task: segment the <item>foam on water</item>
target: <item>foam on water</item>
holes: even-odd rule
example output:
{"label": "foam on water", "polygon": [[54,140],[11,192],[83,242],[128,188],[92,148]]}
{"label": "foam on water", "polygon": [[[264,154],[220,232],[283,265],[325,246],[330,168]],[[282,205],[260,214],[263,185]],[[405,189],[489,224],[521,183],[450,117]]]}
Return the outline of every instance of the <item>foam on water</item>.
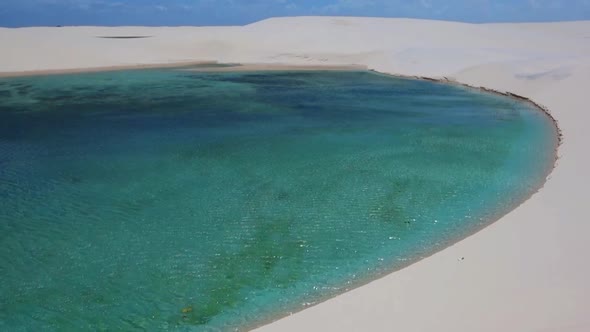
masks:
{"label": "foam on water", "polygon": [[216,330],[251,325],[304,306],[419,259],[483,227],[522,201],[542,184],[553,161],[556,140],[554,126],[547,117],[530,106],[508,98],[430,82],[390,78],[366,72],[199,73],[168,69],[0,79],[0,330]]}

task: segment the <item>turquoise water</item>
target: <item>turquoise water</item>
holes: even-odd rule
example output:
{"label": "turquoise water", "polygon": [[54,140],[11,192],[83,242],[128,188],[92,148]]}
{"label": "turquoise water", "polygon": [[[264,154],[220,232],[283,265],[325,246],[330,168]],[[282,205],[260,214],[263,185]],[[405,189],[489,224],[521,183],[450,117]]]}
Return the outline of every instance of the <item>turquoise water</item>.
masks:
{"label": "turquoise water", "polygon": [[552,121],[530,105],[500,96],[430,82],[398,79],[367,72],[301,72],[203,73],[164,69],[5,79],[0,81],[0,331],[141,330],[215,331],[251,326],[304,307],[424,257],[481,228],[525,199],[542,184],[553,162],[556,139]]}

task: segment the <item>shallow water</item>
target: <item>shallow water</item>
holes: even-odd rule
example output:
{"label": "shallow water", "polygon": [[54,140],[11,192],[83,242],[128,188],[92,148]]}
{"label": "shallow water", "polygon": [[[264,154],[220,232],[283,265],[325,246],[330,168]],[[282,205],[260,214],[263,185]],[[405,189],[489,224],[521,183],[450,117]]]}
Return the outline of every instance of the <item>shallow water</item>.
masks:
{"label": "shallow water", "polygon": [[212,331],[249,326],[295,310],[421,258],[485,226],[533,193],[543,182],[553,162],[556,139],[552,121],[531,106],[508,98],[430,82],[398,79],[367,72],[251,72],[211,74],[164,69],[5,79],[0,80],[0,330],[181,330]]}

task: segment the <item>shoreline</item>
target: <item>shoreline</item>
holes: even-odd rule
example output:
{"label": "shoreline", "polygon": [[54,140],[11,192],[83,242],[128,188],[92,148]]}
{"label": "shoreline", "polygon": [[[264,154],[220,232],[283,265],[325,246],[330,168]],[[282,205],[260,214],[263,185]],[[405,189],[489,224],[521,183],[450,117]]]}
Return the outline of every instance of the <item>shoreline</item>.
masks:
{"label": "shoreline", "polygon": [[448,84],[493,94],[513,99],[530,105],[547,116],[553,124],[555,128],[557,137],[556,156],[555,160],[558,161],[559,157],[557,151],[563,142],[563,134],[558,121],[552,114],[551,110],[529,98],[508,91],[504,92],[499,90],[488,88],[481,86],[476,86],[444,78],[440,79],[436,78],[417,76],[405,76],[403,75],[399,76],[393,75],[391,76],[413,79],[430,81],[444,84]]}
{"label": "shoreline", "polygon": [[[197,72],[237,72],[260,71],[347,71],[368,70],[366,66],[350,64],[351,65],[313,65],[279,64],[274,63],[264,64],[252,64],[222,63],[215,61],[186,61],[186,62],[142,64],[130,65],[122,65],[99,67],[62,69],[42,70],[17,71],[13,72],[0,72],[0,78],[11,78],[56,75],[78,74],[132,70],[153,69],[173,69]],[[203,66],[201,67],[193,68],[193,66]]]}
{"label": "shoreline", "polygon": [[32,70],[8,72],[0,72],[0,78],[12,78],[25,77],[42,76],[55,75],[76,74],[91,73],[106,72],[132,70],[151,69],[176,68],[180,68],[198,65],[214,65],[218,63],[214,61],[183,61],[185,62],[144,64],[124,65],[118,65],[97,67],[79,68],[54,69],[42,70]]}
{"label": "shoreline", "polygon": [[196,72],[254,72],[258,71],[262,72],[277,71],[368,71],[366,66],[350,64],[348,65],[308,65],[286,64],[270,63],[266,64],[262,63],[256,64],[244,64],[240,63],[236,64],[231,64],[217,63],[218,66],[210,67],[186,68],[185,71]]}
{"label": "shoreline", "polygon": [[[549,109],[528,98],[509,92],[503,92],[493,89],[466,84],[445,78],[438,78],[423,76],[413,76],[385,73],[370,69],[365,66],[353,65],[324,66],[320,65],[311,66],[284,64],[229,64],[214,62],[195,61],[190,63],[170,64],[153,64],[147,65],[95,68],[52,71],[50,75],[72,74],[149,69],[169,69],[196,72],[212,73],[221,72],[258,72],[281,71],[364,71],[398,79],[416,80],[433,82],[437,84],[447,84],[479,92],[497,95],[530,105],[533,112],[541,112],[552,124],[554,141],[552,159],[547,162],[544,180],[533,189],[525,194],[513,205],[506,208],[504,212],[497,213],[481,226],[455,239],[447,241],[438,248],[421,257],[413,259],[408,259],[406,263],[394,268],[384,270],[374,276],[359,280],[340,292],[325,296],[312,303],[308,303],[304,307],[281,314],[268,320],[249,325],[233,327],[242,330],[255,330],[273,323],[290,316],[321,304],[333,298],[362,287],[431,257],[437,253],[444,250],[469,237],[482,231],[527,202],[544,188],[557,164],[559,157],[559,149],[563,140],[563,135],[558,123],[551,113]],[[44,71],[37,75],[35,71],[31,71],[24,74],[10,77],[26,77],[47,75],[48,73]],[[194,65],[203,66],[194,68],[189,67]]]}
{"label": "shoreline", "polygon": [[[590,21],[579,22],[476,24],[405,19],[338,17],[292,17],[269,19],[241,27],[96,27],[0,29],[0,43],[7,51],[0,54],[0,76],[8,77],[85,72],[92,70],[58,68],[131,69],[141,69],[146,66],[204,65],[187,59],[214,59],[205,63],[288,63],[296,66],[358,64],[376,73],[411,79],[433,80],[499,94],[529,103],[550,117],[556,128],[558,143],[552,170],[541,188],[522,203],[479,231],[410,265],[337,296],[261,327],[257,331],[286,332],[308,330],[351,331],[399,329],[407,332],[420,331],[486,332],[507,331],[590,331],[590,264],[579,260],[579,255],[589,250],[590,212],[587,208],[587,189],[590,185],[590,158],[587,154],[587,87],[590,83],[590,44],[584,42],[590,32]],[[148,35],[153,37],[133,40],[100,39],[100,35]]]}
{"label": "shoreline", "polygon": [[444,243],[437,249],[429,253],[424,256],[413,259],[408,259],[407,263],[394,268],[385,270],[367,279],[359,280],[343,291],[323,297],[313,303],[306,305],[302,308],[284,314],[260,323],[244,326],[245,330],[252,331],[259,329],[272,324],[285,318],[319,305],[333,298],[357,289],[402,270],[431,257],[439,252],[444,250],[484,230],[527,202],[535,195],[542,190],[550,179],[552,173],[555,169],[559,160],[559,148],[563,141],[563,135],[557,121],[546,107],[540,105],[528,98],[509,92],[502,92],[497,90],[474,86],[450,80],[446,78],[441,79],[421,76],[410,76],[385,73],[370,69],[366,69],[366,71],[394,78],[402,79],[428,81],[440,84],[448,84],[480,92],[493,94],[512,99],[532,106],[532,111],[537,112],[541,112],[552,124],[554,132],[553,137],[555,141],[553,147],[552,159],[547,161],[544,180],[533,189],[525,194],[514,205],[507,207],[505,212],[500,212],[491,217],[483,226],[475,228],[472,232],[468,232],[464,235]]}

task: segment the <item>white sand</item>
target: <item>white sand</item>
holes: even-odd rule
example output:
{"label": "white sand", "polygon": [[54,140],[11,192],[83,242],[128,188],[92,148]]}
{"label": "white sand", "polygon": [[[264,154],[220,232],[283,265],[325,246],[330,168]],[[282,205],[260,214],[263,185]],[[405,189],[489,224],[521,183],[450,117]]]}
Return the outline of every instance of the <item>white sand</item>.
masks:
{"label": "white sand", "polygon": [[[590,157],[588,150],[590,79],[590,22],[527,24],[488,24],[482,25],[402,19],[344,18],[301,18],[271,19],[244,27],[168,28],[103,28],[95,27],[0,29],[0,72],[11,72],[156,64],[192,61],[214,61],[240,63],[283,63],[292,65],[359,64],[385,73],[438,77],[445,76],[464,83],[517,93],[548,107],[558,121],[564,135],[564,142],[559,151],[561,159],[544,188],[517,209],[482,231],[438,253],[407,268],[260,329],[266,331],[590,331],[590,202],[587,191],[590,186]],[[152,38],[119,40],[93,38],[106,35],[148,35]]]}

